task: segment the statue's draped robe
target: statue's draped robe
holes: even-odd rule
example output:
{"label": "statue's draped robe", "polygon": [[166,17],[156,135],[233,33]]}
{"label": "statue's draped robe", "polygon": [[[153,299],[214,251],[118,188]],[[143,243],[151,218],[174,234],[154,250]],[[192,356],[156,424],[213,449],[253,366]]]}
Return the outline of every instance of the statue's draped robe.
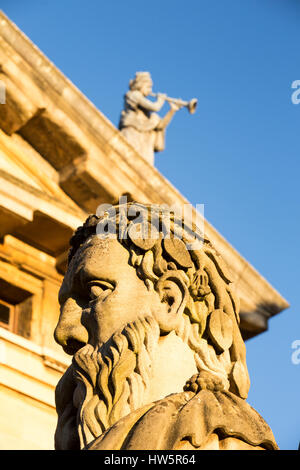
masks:
{"label": "statue's draped robe", "polygon": [[198,449],[205,448],[210,437],[216,433],[220,442],[233,438],[234,443],[240,443],[240,448],[250,448],[254,447],[271,450],[278,449],[272,431],[260,415],[245,401],[230,392],[214,392],[202,389],[199,393],[185,392],[171,395],[163,399],[145,406],[131,413],[118,421],[87,447],[91,450],[174,450],[182,448],[182,443],[187,442],[189,449]]}
{"label": "statue's draped robe", "polygon": [[158,126],[161,120],[158,114],[155,113],[141,107],[140,103],[143,99],[141,92],[136,90],[127,92],[124,99],[125,103],[124,110],[122,111],[119,126],[122,133],[132,145],[149,163],[154,164],[154,152],[156,152],[164,150],[165,144],[165,129],[159,129]]}

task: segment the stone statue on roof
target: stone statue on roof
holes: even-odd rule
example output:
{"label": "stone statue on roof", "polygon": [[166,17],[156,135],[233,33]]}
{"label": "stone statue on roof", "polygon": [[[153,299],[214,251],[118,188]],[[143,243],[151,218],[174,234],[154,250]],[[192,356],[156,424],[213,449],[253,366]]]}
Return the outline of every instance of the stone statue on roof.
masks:
{"label": "stone statue on roof", "polygon": [[[121,132],[131,144],[150,164],[154,164],[154,152],[158,152],[164,150],[165,146],[165,136],[166,128],[172,119],[175,113],[181,108],[190,104],[178,99],[169,98],[166,94],[159,93],[155,95],[152,92],[152,80],[149,72],[137,72],[134,79],[130,80],[129,85],[129,89],[124,98],[124,109],[121,114],[119,128]],[[165,101],[169,101],[170,109],[162,119],[157,113],[163,106]],[[196,105],[196,100],[192,100],[192,107],[189,108],[190,112],[194,112]],[[157,97],[157,101],[152,101],[147,98],[148,95]]]}

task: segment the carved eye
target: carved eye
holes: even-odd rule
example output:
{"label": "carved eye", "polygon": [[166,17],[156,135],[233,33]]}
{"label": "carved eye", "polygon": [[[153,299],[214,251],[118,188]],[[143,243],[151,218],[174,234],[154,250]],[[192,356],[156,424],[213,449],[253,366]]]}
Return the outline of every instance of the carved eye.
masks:
{"label": "carved eye", "polygon": [[92,281],[88,283],[89,289],[89,296],[91,301],[99,298],[103,299],[107,297],[110,294],[114,287],[112,284],[105,281]]}

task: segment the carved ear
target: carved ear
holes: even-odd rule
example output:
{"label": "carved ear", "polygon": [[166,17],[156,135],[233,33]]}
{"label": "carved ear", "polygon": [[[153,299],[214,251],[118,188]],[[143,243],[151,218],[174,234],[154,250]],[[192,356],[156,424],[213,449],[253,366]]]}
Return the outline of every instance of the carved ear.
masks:
{"label": "carved ear", "polygon": [[167,333],[175,329],[179,323],[189,297],[188,289],[182,277],[179,272],[174,270],[175,271],[169,271],[161,277],[157,283],[156,288],[160,296],[161,302],[163,304],[163,308],[157,313],[157,320],[162,331]]}

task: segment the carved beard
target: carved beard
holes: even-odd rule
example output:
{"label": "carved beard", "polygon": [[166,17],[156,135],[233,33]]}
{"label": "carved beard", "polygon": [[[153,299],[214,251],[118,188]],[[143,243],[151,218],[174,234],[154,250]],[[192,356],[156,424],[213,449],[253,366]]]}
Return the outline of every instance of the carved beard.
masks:
{"label": "carved beard", "polygon": [[89,344],[80,349],[74,356],[72,365],[66,372],[58,384],[56,391],[56,405],[58,416],[58,423],[55,435],[55,448],[59,450],[84,448],[107,429],[124,416],[143,405],[145,394],[149,388],[152,372],[151,365],[154,352],[158,344],[160,331],[158,324],[153,317],[145,317],[129,324],[123,329],[115,333],[108,342],[95,348]]}

